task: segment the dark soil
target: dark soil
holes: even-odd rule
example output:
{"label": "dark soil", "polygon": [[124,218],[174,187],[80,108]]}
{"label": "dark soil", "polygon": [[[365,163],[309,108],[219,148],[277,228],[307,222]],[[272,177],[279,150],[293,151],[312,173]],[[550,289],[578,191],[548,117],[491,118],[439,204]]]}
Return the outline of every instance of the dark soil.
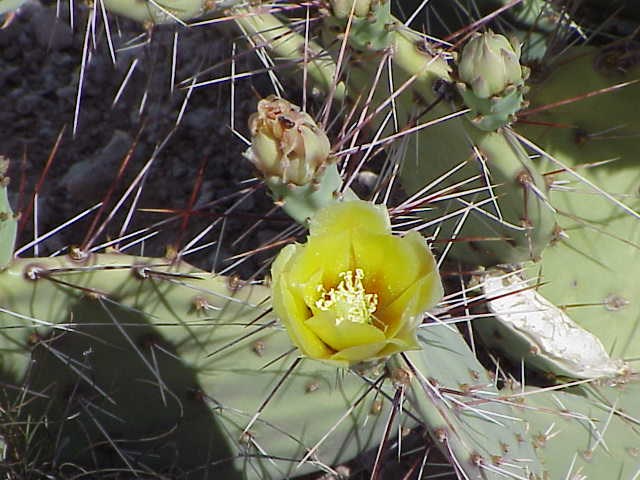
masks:
{"label": "dark soil", "polygon": [[[80,5],[74,9],[72,29],[67,10],[57,13],[54,5],[26,4],[8,27],[0,31],[0,154],[11,158],[11,195],[14,209],[22,214],[19,247],[34,239],[34,217],[37,213],[37,234],[41,236],[99,201],[105,202],[104,210],[95,212],[39,244],[37,253],[32,248],[21,255],[46,255],[63,250],[72,245],[86,245],[87,239],[112,211],[122,195],[150,159],[154,160],[143,181],[140,196],[125,234],[147,227],[160,231],[156,236],[124,251],[131,254],[162,255],[167,246],[182,248],[204,229],[214,225],[194,246],[218,242],[185,258],[203,268],[220,270],[231,262],[227,258],[264,243],[290,222],[280,213],[238,243],[237,239],[269,211],[273,204],[256,180],[249,163],[241,156],[247,145],[231,131],[231,84],[227,81],[192,90],[179,126],[175,125],[188,92],[181,81],[188,85],[195,74],[198,82],[230,75],[233,37],[231,30],[164,26],[145,31],[139,24],[110,16],[109,23],[116,61],[111,58],[102,16],[98,14],[94,35],[90,35],[75,134],[74,121],[89,9]],[[265,74],[238,81],[233,110],[237,131],[247,135],[246,120],[260,97],[273,92]],[[122,227],[137,192],[136,188],[91,246],[122,235]],[[255,273],[264,257],[255,257],[234,270],[245,277]],[[236,61],[237,73],[256,67],[254,55],[241,55]],[[175,81],[171,89],[173,40],[177,38]],[[137,65],[114,105],[115,99],[134,61]],[[146,234],[140,234],[119,242],[120,248]],[[29,207],[37,190],[37,210]],[[156,222],[174,219],[161,227],[153,228]],[[119,168],[126,164],[121,178],[117,180]],[[45,167],[50,156],[52,160],[49,170]],[[144,209],[165,210],[162,214]],[[258,190],[245,196],[242,191]],[[60,135],[59,148],[53,147]],[[97,226],[90,225],[99,216]],[[241,42],[239,51],[247,50]]]}

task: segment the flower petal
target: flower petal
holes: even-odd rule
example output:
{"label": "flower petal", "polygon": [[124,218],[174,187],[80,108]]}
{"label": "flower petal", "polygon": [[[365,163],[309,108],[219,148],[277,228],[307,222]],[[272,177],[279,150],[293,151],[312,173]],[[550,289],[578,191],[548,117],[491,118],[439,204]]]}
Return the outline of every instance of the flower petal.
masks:
{"label": "flower petal", "polygon": [[302,247],[298,245],[287,245],[280,253],[272,267],[273,282],[272,287],[272,302],[274,311],[289,333],[292,341],[305,355],[316,358],[326,357],[332,353],[330,349],[303,323],[309,317],[309,310],[305,304],[303,298],[291,292],[288,279],[289,275],[287,271],[291,266],[290,261],[296,257]]}
{"label": "flower petal", "polygon": [[324,270],[320,269],[310,276],[308,280],[302,283],[296,282],[289,280],[289,288],[293,294],[303,299],[306,305],[311,311],[315,311],[316,307],[315,304],[319,297],[319,290],[321,290],[317,287],[322,285],[323,271]]}
{"label": "flower petal", "polygon": [[329,359],[333,361],[346,362],[349,366],[360,362],[372,360],[386,356],[380,354],[388,343],[385,341],[371,344],[354,346],[334,353]]}
{"label": "flower petal", "polygon": [[386,234],[371,234],[367,232],[354,233],[352,240],[355,264],[364,271],[365,277],[363,282],[367,291],[376,292],[379,297],[379,306],[388,305],[394,301],[419,278],[435,268],[434,261],[423,238],[416,232],[410,232],[404,237],[396,237]]}
{"label": "flower petal", "polygon": [[324,311],[319,311],[316,315],[306,320],[305,325],[327,345],[334,350],[338,351],[359,345],[366,345],[385,341],[385,335],[381,330],[370,324],[353,322],[347,320],[337,323],[332,312]]}
{"label": "flower petal", "polygon": [[375,314],[380,321],[387,326],[386,334],[388,338],[397,338],[400,331],[407,328],[412,332],[421,323],[423,313],[434,306],[442,297],[443,293],[443,287],[437,272],[425,276],[417,281],[402,293],[395,301],[390,304],[382,306]]}
{"label": "flower petal", "polygon": [[[361,200],[333,204],[320,211],[311,222],[311,232],[305,245],[291,245],[283,249],[272,267],[274,309],[294,342],[306,356],[324,361],[336,366],[347,367],[359,362],[383,358],[398,352],[420,348],[416,336],[417,329],[422,321],[424,312],[435,305],[442,297],[443,289],[435,261],[424,239],[416,232],[410,232],[403,237],[394,237],[391,232],[388,214],[383,208]],[[367,314],[353,317],[344,313],[364,300],[376,307],[369,324]],[[332,302],[317,305],[318,299],[325,294]],[[363,283],[357,286],[350,281],[355,277]]]}
{"label": "flower petal", "polygon": [[414,328],[414,330],[411,337],[408,336],[405,340],[401,340],[397,338],[388,340],[386,346],[377,354],[382,358],[387,357],[393,354],[400,352],[411,350],[419,350],[422,348],[417,339]]}
{"label": "flower petal", "polygon": [[276,304],[280,304],[286,313],[278,316],[287,330],[293,343],[306,355],[313,358],[323,358],[327,357],[333,353],[331,349],[305,324],[305,320],[308,315],[308,310],[301,298],[294,296],[286,287],[273,291],[273,297],[274,309],[278,315],[278,309],[276,309]]}
{"label": "flower petal", "polygon": [[370,202],[355,200],[333,204],[330,208],[325,208],[313,216],[310,223],[310,236],[313,237],[319,235],[333,235],[351,231],[365,231],[390,234],[391,229],[389,216],[385,207],[379,205],[375,205]]}
{"label": "flower petal", "polygon": [[297,254],[299,254],[299,250],[304,247],[297,244],[291,244],[286,246],[280,251],[271,268],[271,272],[274,285],[281,281],[280,277],[282,273],[286,272],[290,269],[292,264],[291,259]]}
{"label": "flower petal", "polygon": [[323,235],[310,238],[293,263],[290,273],[290,280],[295,283],[300,284],[308,283],[318,271],[322,271],[322,285],[326,288],[334,288],[339,282],[339,273],[353,269],[353,258],[349,233],[342,232],[334,235]]}

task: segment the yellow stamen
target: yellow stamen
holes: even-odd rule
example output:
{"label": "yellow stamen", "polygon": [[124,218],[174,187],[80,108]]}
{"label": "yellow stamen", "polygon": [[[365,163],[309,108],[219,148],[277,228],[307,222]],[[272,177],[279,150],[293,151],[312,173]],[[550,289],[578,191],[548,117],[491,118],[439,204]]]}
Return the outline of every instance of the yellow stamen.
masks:
{"label": "yellow stamen", "polygon": [[370,294],[365,291],[362,281],[364,277],[364,273],[362,269],[355,269],[355,276],[353,271],[340,272],[339,277],[342,279],[338,286],[327,292],[323,286],[317,286],[321,296],[315,303],[316,307],[322,311],[334,311],[337,325],[346,320],[351,322],[360,323],[366,323],[370,324],[373,320],[372,315],[376,310],[378,302],[378,295],[374,293]]}

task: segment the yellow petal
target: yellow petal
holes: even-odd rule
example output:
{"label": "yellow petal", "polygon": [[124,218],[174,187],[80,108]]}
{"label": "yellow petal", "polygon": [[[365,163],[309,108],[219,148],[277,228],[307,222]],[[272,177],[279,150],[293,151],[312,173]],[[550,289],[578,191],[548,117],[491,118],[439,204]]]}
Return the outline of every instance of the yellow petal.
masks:
{"label": "yellow petal", "polygon": [[417,332],[421,322],[421,316],[418,316],[418,321],[413,324],[410,322],[406,322],[396,334],[395,338],[388,341],[401,348],[397,351],[416,350],[422,348],[417,338]]}
{"label": "yellow petal", "polygon": [[291,260],[296,258],[302,246],[297,245],[289,245],[281,251],[272,267],[272,302],[274,311],[287,330],[293,342],[305,355],[316,358],[328,357],[332,352],[304,323],[309,315],[309,310],[305,304],[303,298],[291,292],[289,286],[288,272]]}
{"label": "yellow petal", "polygon": [[319,235],[333,235],[351,231],[367,231],[381,233],[390,233],[391,228],[388,212],[384,206],[376,205],[366,201],[354,200],[355,201],[337,202],[321,210],[312,217],[310,224],[310,236],[313,237]]}
{"label": "yellow petal", "polygon": [[290,272],[290,278],[292,282],[299,284],[307,283],[318,271],[322,271],[322,286],[326,288],[332,288],[340,282],[339,274],[353,269],[353,258],[349,234],[343,232],[339,234],[310,237],[300,254],[295,260]]}
{"label": "yellow petal", "polygon": [[418,342],[414,332],[412,336],[404,340],[394,339],[389,339],[384,347],[378,354],[380,358],[387,357],[396,353],[411,350],[419,350],[423,347]]}
{"label": "yellow petal", "polygon": [[370,324],[353,322],[345,320],[336,325],[335,316],[332,312],[324,311],[320,311],[305,322],[306,326],[315,334],[327,345],[334,350],[339,351],[355,346],[371,344],[385,341],[385,336],[382,331]]}
{"label": "yellow petal", "polygon": [[365,274],[364,284],[367,291],[375,291],[379,296],[379,305],[387,305],[393,302],[397,298],[419,278],[436,268],[432,257],[424,240],[417,232],[411,232],[404,237],[395,237],[390,235],[372,234],[365,232],[354,233],[352,240],[355,262],[358,268],[362,268]]}
{"label": "yellow petal", "polygon": [[389,304],[411,285],[416,276],[415,265],[409,252],[404,249],[400,238],[387,235],[359,232],[354,234],[352,241],[355,263],[364,273],[363,283],[367,292],[374,292],[378,294],[379,305]]}
{"label": "yellow petal", "polygon": [[390,304],[382,306],[375,314],[378,319],[387,326],[387,338],[394,338],[398,336],[398,332],[403,328],[407,326],[411,329],[415,329],[421,322],[423,313],[434,306],[442,297],[443,293],[443,288],[437,271],[419,279],[399,296],[395,301]]}
{"label": "yellow petal", "polygon": [[290,288],[294,293],[302,298],[307,306],[314,312],[316,308],[316,302],[319,297],[319,290],[321,290],[317,287],[322,285],[323,272],[322,268],[313,274],[306,282],[302,283],[290,282]]}
{"label": "yellow petal", "polygon": [[[287,330],[294,345],[298,347],[304,355],[314,358],[322,358],[330,356],[333,353],[310,328],[305,325],[305,321],[308,315],[308,310],[302,299],[295,296],[286,288],[281,288],[273,291],[273,298],[274,310]],[[280,307],[276,309],[276,304]]]}
{"label": "yellow petal", "polygon": [[381,355],[381,351],[386,347],[387,343],[386,341],[371,344],[354,346],[337,352],[330,356],[329,360],[341,362],[344,362],[350,365],[365,361],[374,360],[378,358],[382,358],[387,355]]}
{"label": "yellow petal", "polygon": [[431,253],[425,240],[417,231],[409,231],[402,238],[405,248],[413,250],[415,256],[419,259],[420,265],[420,274],[423,275],[437,270],[437,264],[434,257]]}

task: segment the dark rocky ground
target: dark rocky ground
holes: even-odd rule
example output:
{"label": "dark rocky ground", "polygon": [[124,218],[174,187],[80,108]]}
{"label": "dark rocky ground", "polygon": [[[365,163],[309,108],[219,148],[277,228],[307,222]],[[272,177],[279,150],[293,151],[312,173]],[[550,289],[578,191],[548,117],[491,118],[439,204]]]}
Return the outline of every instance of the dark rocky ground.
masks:
{"label": "dark rocky ground", "polygon": [[[145,179],[133,221],[126,232],[169,218],[170,214],[145,212],[140,209],[186,209],[196,186],[200,188],[194,200],[197,211],[185,224],[182,217],[161,228],[160,234],[127,252],[161,255],[167,245],[183,245],[217,219],[218,223],[197,245],[219,240],[224,217],[224,231],[219,249],[214,245],[186,258],[206,269],[228,265],[223,259],[259,245],[279,231],[287,220],[281,213],[239,243],[234,242],[273,206],[262,189],[244,199],[228,216],[220,216],[238,200],[241,189],[261,186],[256,182],[245,183],[254,176],[249,163],[241,156],[246,146],[230,129],[231,89],[230,82],[194,89],[178,128],[174,126],[188,91],[178,85],[171,91],[172,45],[177,34],[175,84],[211,67],[219,67],[198,76],[198,81],[229,75],[233,32],[210,28],[159,27],[147,32],[138,24],[114,17],[108,17],[116,61],[112,61],[101,15],[96,23],[95,35],[90,36],[76,132],[73,127],[88,13],[86,6],[74,9],[74,29],[70,25],[67,3],[57,13],[55,5],[26,4],[12,23],[0,32],[0,154],[11,158],[11,190],[13,206],[25,219],[18,245],[23,245],[34,238],[33,213],[29,214],[28,206],[59,134],[61,142],[38,193],[38,233],[42,235],[100,200],[107,200],[105,217],[160,144],[164,143]],[[237,129],[246,136],[246,118],[256,106],[257,98],[273,92],[266,76],[255,76],[238,82],[233,110]],[[90,216],[40,244],[40,256],[84,241],[94,216]],[[117,237],[132,200],[129,200],[95,243]],[[130,149],[134,149],[129,163],[111,198],[106,197],[117,176],[118,168]],[[235,62],[238,73],[251,68],[256,59],[244,54]],[[254,273],[262,260],[257,257],[236,271],[244,276]],[[117,103],[112,104],[133,62],[138,62]]]}

